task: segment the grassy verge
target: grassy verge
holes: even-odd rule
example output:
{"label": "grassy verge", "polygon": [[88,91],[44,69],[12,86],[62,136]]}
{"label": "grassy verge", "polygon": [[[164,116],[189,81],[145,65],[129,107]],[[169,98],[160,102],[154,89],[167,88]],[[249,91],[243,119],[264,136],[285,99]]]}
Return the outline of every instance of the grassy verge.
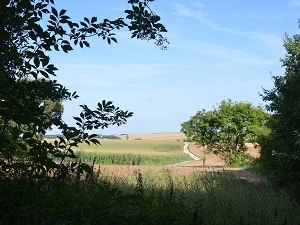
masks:
{"label": "grassy verge", "polygon": [[88,176],[84,179],[78,180],[71,178],[62,182],[54,181],[34,183],[22,180],[0,180],[0,224],[122,224],[235,224],[300,224],[300,206],[284,193],[263,184],[255,184],[244,181],[223,173],[209,173],[185,175],[173,174],[167,170],[158,172],[149,170],[141,174],[138,170],[129,175],[112,176],[108,174],[93,177]]}

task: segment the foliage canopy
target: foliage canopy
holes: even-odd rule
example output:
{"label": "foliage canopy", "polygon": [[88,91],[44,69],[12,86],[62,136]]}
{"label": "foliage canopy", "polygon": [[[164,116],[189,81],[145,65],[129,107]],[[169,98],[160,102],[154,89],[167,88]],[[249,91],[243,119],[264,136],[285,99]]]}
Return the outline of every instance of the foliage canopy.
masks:
{"label": "foliage canopy", "polygon": [[262,149],[261,160],[268,169],[269,171],[273,171],[275,180],[282,184],[286,184],[290,185],[294,184],[298,185],[298,191],[300,184],[300,101],[300,49],[300,35],[296,34],[291,37],[286,34],[284,41],[284,45],[286,52],[285,58],[281,59],[282,65],[285,69],[285,74],[282,76],[273,76],[274,84],[274,88],[270,90],[263,90],[262,99],[268,103],[267,108],[271,111],[272,115],[269,124],[271,131],[270,135],[269,135],[261,141]]}
{"label": "foliage canopy", "polygon": [[[0,168],[2,175],[7,176],[39,178],[61,174],[61,168],[65,166],[63,161],[68,157],[76,157],[72,149],[82,142],[99,144],[98,140],[89,131],[95,129],[103,129],[112,125],[123,125],[132,116],[132,112],[124,111],[113,105],[111,101],[101,101],[94,110],[85,105],[81,105],[82,112],[78,117],[74,117],[77,127],[68,126],[62,119],[57,105],[49,111],[48,105],[78,98],[77,93],[69,90],[54,79],[57,69],[51,62],[47,52],[52,51],[60,51],[67,53],[73,50],[74,46],[89,47],[88,37],[97,36],[110,43],[117,41],[113,30],[128,28],[131,33],[131,37],[148,41],[153,40],[156,45],[165,50],[168,41],[161,33],[168,31],[160,22],[160,17],[153,12],[148,4],[154,0],[129,0],[129,9],[125,11],[125,18],[121,17],[113,20],[104,19],[100,22],[96,16],[90,18],[84,17],[82,21],[73,22],[65,9],[58,10],[54,4],[54,0],[0,0]],[[44,134],[52,125],[60,129],[65,138],[59,137],[53,144],[37,137]],[[54,162],[53,157],[60,158],[60,163]],[[79,165],[75,163],[70,166],[70,170]],[[89,168],[82,164],[80,171]]]}
{"label": "foliage canopy", "polygon": [[235,164],[237,160],[242,161],[246,159],[245,152],[247,148],[245,144],[247,139],[248,140],[255,143],[258,136],[264,132],[268,115],[261,106],[255,107],[250,103],[244,102],[232,102],[231,100],[223,101],[212,111],[204,111],[206,110],[198,111],[195,115],[190,118],[190,120],[181,124],[181,131],[192,141],[201,146],[206,147],[208,151],[211,151],[219,155],[225,159],[228,164]]}

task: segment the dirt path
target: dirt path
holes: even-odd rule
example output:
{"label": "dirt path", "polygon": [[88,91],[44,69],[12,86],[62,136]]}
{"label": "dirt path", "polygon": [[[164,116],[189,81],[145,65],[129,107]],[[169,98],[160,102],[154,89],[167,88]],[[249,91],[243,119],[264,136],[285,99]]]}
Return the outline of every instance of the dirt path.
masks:
{"label": "dirt path", "polygon": [[179,166],[150,166],[132,165],[128,166],[120,165],[96,165],[95,168],[96,170],[100,169],[100,174],[107,174],[116,176],[120,175],[121,176],[127,176],[131,175],[135,171],[139,171],[143,173],[150,171],[157,171],[168,170],[173,173],[177,174],[175,173],[186,175],[194,173],[198,173],[209,172],[207,173],[215,172],[226,173],[234,176],[241,179],[247,180],[248,182],[261,183],[267,183],[267,179],[264,177],[256,175],[248,171],[244,170],[240,168],[220,167],[216,167],[212,166],[208,167],[198,166],[183,166],[185,165]]}
{"label": "dirt path", "polygon": [[[206,157],[205,166],[203,164],[203,160],[197,160],[179,165],[180,167],[193,168],[194,170],[211,172],[216,171],[220,172],[229,173],[241,179],[244,179],[250,182],[261,182],[266,183],[267,181],[266,177],[259,176],[252,173],[241,168],[232,168],[228,167],[224,161],[218,156],[214,154],[206,154],[205,158]],[[203,149],[198,147],[193,144],[190,144],[189,147],[190,152],[194,155],[195,155],[201,159],[203,159],[204,157]],[[251,144],[247,144],[248,149],[247,152],[256,158],[259,157],[259,150],[256,148]]]}
{"label": "dirt path", "polygon": [[[202,148],[199,148],[193,144],[190,144],[189,147],[190,152],[195,155],[199,157],[202,160],[194,160],[196,161],[183,165],[186,166],[192,166],[196,167],[203,166],[204,153]],[[226,165],[226,163],[218,156],[214,154],[206,154],[205,166],[211,167],[209,166],[220,167],[225,167]]]}
{"label": "dirt path", "polygon": [[[203,166],[203,160],[193,160],[191,157],[191,161],[184,162],[176,164],[165,166],[152,166],[132,165],[128,166],[124,165],[96,165],[95,168],[100,169],[101,173],[105,174],[118,175],[129,175],[136,171],[144,172],[151,171],[155,171],[168,170],[174,173],[187,174],[205,172],[218,172],[227,173],[239,178],[244,179],[250,182],[255,182],[266,183],[267,179],[264,177],[256,175],[248,171],[244,170],[240,168],[231,168],[227,166],[224,161],[217,156],[213,154],[208,154],[206,157],[206,164],[207,165]],[[192,153],[198,157],[203,158],[203,152],[198,148],[192,144],[189,148]],[[258,150],[253,148],[249,150],[253,152],[250,154],[258,155]]]}

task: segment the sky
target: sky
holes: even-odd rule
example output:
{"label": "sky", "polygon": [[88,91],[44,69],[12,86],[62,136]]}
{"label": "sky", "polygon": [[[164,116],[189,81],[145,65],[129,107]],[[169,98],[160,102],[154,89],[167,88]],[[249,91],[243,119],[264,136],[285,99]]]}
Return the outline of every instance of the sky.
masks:
{"label": "sky", "polygon": [[[109,45],[100,38],[93,38],[89,40],[91,47],[82,49],[78,48],[68,54],[62,52],[50,54],[51,60],[59,70],[56,79],[71,91],[76,91],[80,97],[75,100],[63,102],[65,110],[62,119],[70,125],[76,124],[71,116],[78,116],[81,111],[80,104],[87,104],[91,109],[96,108],[98,101],[109,100],[122,109],[132,111],[133,115],[126,124],[119,127],[115,126],[104,130],[93,130],[98,134],[135,134],[165,132],[180,132],[181,124],[186,121],[198,111],[203,109],[210,110],[223,100],[243,101],[250,102],[255,106],[265,105],[260,95],[263,89],[269,90],[273,88],[272,76],[284,75],[284,70],[281,66],[280,59],[285,57],[283,42],[285,35],[299,34],[299,27],[298,23],[300,6],[300,0],[249,0],[245,1],[231,0],[205,0],[201,1],[185,0],[157,0],[149,5],[154,12],[161,17],[161,21],[169,31],[165,35],[170,43],[167,50],[162,50],[153,43],[130,38],[130,33],[125,29],[115,33],[119,43]],[[86,17],[98,16],[98,21],[105,18],[112,19],[125,16],[124,10],[130,7],[126,0],[112,1],[97,0],[81,1],[64,0],[56,2],[56,9],[67,9],[69,15],[75,23]],[[54,129],[47,134],[58,134],[58,130]]]}

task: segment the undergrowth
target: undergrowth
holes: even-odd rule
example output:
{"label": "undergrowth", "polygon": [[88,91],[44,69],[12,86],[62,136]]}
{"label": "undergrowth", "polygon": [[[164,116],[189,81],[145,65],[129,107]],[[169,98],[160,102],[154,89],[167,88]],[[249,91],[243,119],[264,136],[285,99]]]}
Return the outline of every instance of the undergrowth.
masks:
{"label": "undergrowth", "polygon": [[156,224],[269,224],[300,224],[300,207],[298,203],[291,199],[284,193],[266,184],[252,183],[238,179],[222,172],[208,173],[193,173],[189,175],[185,175],[174,173],[167,170],[142,172],[137,169],[134,173],[113,175],[99,171],[93,175],[79,178],[71,175],[64,181],[53,180],[43,181],[31,181],[19,179],[14,180],[4,179],[0,180],[0,224],[37,224],[41,225],[70,224]]}

